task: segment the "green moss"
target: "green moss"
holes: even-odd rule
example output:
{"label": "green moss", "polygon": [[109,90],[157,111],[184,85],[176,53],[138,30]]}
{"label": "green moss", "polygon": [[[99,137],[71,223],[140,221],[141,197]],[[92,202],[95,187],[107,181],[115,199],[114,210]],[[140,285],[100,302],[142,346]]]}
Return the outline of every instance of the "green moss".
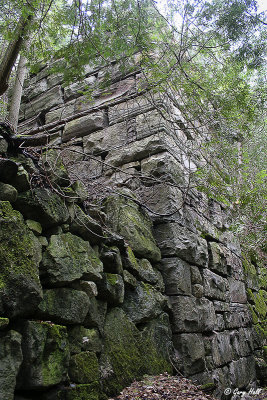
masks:
{"label": "green moss", "polygon": [[7,327],[9,323],[9,319],[8,318],[4,318],[0,317],[0,330],[5,328]]}
{"label": "green moss", "polygon": [[258,315],[262,318],[266,318],[265,317],[267,313],[267,306],[266,302],[267,298],[267,292],[263,290],[259,290],[259,292],[258,293],[254,295],[255,300],[255,310]]}
{"label": "green moss", "polygon": [[0,221],[2,225],[0,233],[0,263],[3,267],[1,273],[0,287],[3,287],[10,273],[27,276],[33,279],[39,284],[38,267],[38,263],[36,259],[36,247],[40,247],[39,243],[32,233],[24,223],[23,217],[18,211],[14,210],[9,202],[0,202]]}
{"label": "green moss", "polygon": [[66,388],[66,389],[59,392],[58,396],[59,400],[99,400],[99,385],[96,381],[95,383],[87,384],[81,384],[77,385],[73,388]]}
{"label": "green moss", "polygon": [[116,285],[118,281],[117,274],[106,273],[106,278],[108,283],[113,286]]}
{"label": "green moss", "polygon": [[252,317],[253,324],[257,324],[259,321],[259,319],[257,315],[254,310],[253,306],[249,304],[249,307]]}
{"label": "green moss", "polygon": [[204,384],[200,386],[199,387],[200,390],[205,391],[210,391],[216,388],[216,387],[215,383],[211,382]]}
{"label": "green moss", "polygon": [[86,383],[97,382],[100,376],[99,371],[99,367],[98,360],[95,353],[86,351],[88,352],[82,352],[71,357],[69,369],[69,376],[72,381],[78,383]]}

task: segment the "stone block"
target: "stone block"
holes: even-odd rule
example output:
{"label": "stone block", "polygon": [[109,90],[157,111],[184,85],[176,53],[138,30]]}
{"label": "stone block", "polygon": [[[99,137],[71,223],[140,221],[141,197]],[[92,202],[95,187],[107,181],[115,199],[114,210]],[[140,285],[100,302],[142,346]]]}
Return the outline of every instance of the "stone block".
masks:
{"label": "stone block", "polygon": [[164,224],[158,225],[154,231],[156,240],[163,256],[177,256],[186,261],[190,263],[195,264],[201,266],[206,266],[208,258],[208,251],[207,244],[206,240],[200,237],[196,234],[186,228],[181,226],[175,222],[169,222]]}
{"label": "stone block", "polygon": [[231,304],[230,307],[229,311],[228,311],[224,313],[225,325],[227,329],[231,329],[236,328],[245,327],[251,324],[252,320],[252,317],[250,313],[247,305],[239,304],[235,303],[237,304]]}
{"label": "stone block", "polygon": [[[125,240],[129,243],[135,254],[141,258],[145,258],[151,261],[159,261],[161,257],[159,248],[156,245],[156,243],[152,233],[152,224],[149,218],[141,211],[136,203],[130,199],[131,193],[122,192],[122,196],[113,196],[108,198],[105,205],[105,211],[107,215],[107,221],[109,226],[118,234],[124,237]],[[125,193],[126,197],[123,197]]]}
{"label": "stone block", "polygon": [[153,268],[150,262],[146,259],[137,260],[134,255],[131,248],[128,246],[126,249],[126,255],[123,259],[124,268],[128,269],[137,279],[141,280],[148,283],[154,284],[154,285],[158,283],[159,278],[158,277],[157,271]]}
{"label": "stone block", "polygon": [[21,164],[18,168],[18,171],[16,176],[12,182],[12,185],[19,191],[17,192],[22,192],[26,191],[30,189],[30,184],[28,172],[26,171],[22,165]]}
{"label": "stone block", "polygon": [[3,138],[4,137],[0,135],[0,154],[2,155],[6,153],[8,148],[8,145],[7,141]]}
{"label": "stone block", "polygon": [[142,139],[146,137],[160,132],[169,133],[173,130],[174,132],[174,128],[169,121],[169,115],[164,116],[164,110],[157,111],[159,110],[153,110],[148,112],[140,114],[136,117],[136,135],[138,140]]}
{"label": "stone block", "polygon": [[150,156],[154,154],[160,153],[164,151],[173,149],[175,147],[175,143],[173,139],[164,133],[161,132],[145,138],[126,145],[121,149],[117,149],[111,150],[106,158],[106,162],[111,165],[117,167],[135,161],[139,161]]}
{"label": "stone block", "polygon": [[140,114],[145,113],[153,109],[162,102],[161,101],[158,95],[157,97],[157,104],[153,103],[153,97],[149,98],[149,96],[146,98],[142,96],[137,96],[136,98],[132,99],[126,101],[110,107],[108,111],[109,115],[109,120],[112,125],[125,120],[133,118]]}
{"label": "stone block", "polygon": [[24,97],[29,100],[31,100],[37,96],[38,96],[47,91],[48,87],[46,78],[44,78],[36,82],[33,86],[29,86],[26,90],[25,88],[23,96]]}
{"label": "stone block", "polygon": [[199,268],[195,266],[190,266],[191,272],[191,280],[192,284],[201,284],[203,283],[203,279],[201,274]]}
{"label": "stone block", "polygon": [[254,357],[250,356],[252,357],[240,358],[239,360],[233,361],[230,363],[229,370],[230,377],[232,385],[235,388],[241,388],[246,387],[249,383],[254,381],[255,379],[255,362]]}
{"label": "stone block", "polygon": [[53,324],[49,322],[25,321],[21,332],[23,337],[22,341],[23,361],[19,374],[17,384],[17,388],[25,390],[38,390],[48,388],[66,380],[67,374],[67,370],[69,362],[69,350],[66,327]]}
{"label": "stone block", "polygon": [[206,299],[196,299],[191,297],[179,296],[171,296],[170,301],[172,309],[172,324],[174,333],[187,332],[206,332],[213,331],[216,321],[216,317],[212,303]]}
{"label": "stone block", "polygon": [[209,264],[209,268],[214,271],[218,273],[223,275],[227,275],[230,268],[229,264],[227,263],[226,254],[225,248],[220,244],[216,242],[210,242],[209,245],[210,255]]}
{"label": "stone block", "polygon": [[79,237],[70,233],[64,233],[66,234],[52,235],[50,239],[49,244],[44,253],[40,267],[40,276],[43,283],[47,286],[63,286],[78,279],[89,280],[100,280],[103,269],[103,265],[90,245],[88,241],[85,241]]}
{"label": "stone block", "polygon": [[230,333],[226,331],[227,332],[216,333],[213,338],[212,341],[212,355],[214,363],[216,367],[221,366],[230,362],[233,358],[233,353]]}
{"label": "stone block", "polygon": [[189,333],[190,334],[183,333],[185,334],[173,334],[173,340],[174,348],[176,349],[176,353],[178,357],[182,359],[182,371],[186,376],[195,374],[205,370],[205,351],[204,346],[203,339],[201,334]]}
{"label": "stone block", "polygon": [[102,129],[107,125],[106,117],[103,111],[96,111],[98,112],[91,113],[85,116],[78,118],[66,123],[63,133],[63,139],[62,137],[63,142],[66,142],[73,138],[86,136],[92,132]]}
{"label": "stone block", "polygon": [[67,101],[74,99],[82,95],[84,91],[90,87],[92,85],[93,85],[97,78],[93,75],[83,79],[84,80],[72,83],[64,88],[64,100]]}
{"label": "stone block", "polygon": [[231,302],[236,303],[241,303],[245,304],[247,301],[247,296],[246,292],[245,285],[244,283],[238,280],[231,278],[229,278],[228,281],[229,281],[230,293],[230,298]]}
{"label": "stone block", "polygon": [[0,336],[0,398],[4,400],[13,400],[16,383],[16,379],[20,366],[22,362],[23,358],[21,347],[21,335],[17,332],[12,330]]}
{"label": "stone block", "polygon": [[17,200],[15,204],[16,209],[22,212],[27,219],[31,219],[40,222],[44,228],[49,228],[59,224],[65,223],[69,219],[69,214],[66,206],[62,198],[55,193],[45,188],[37,188],[30,191],[19,193]]}
{"label": "stone block", "polygon": [[11,185],[0,182],[0,201],[10,201],[8,202],[13,203],[16,201],[18,194],[16,189],[12,186]]}
{"label": "stone block", "polygon": [[191,274],[190,265],[184,261],[180,259],[175,257],[168,258],[162,259],[159,265],[160,270],[162,274],[164,282],[167,295],[175,295],[179,294],[190,295],[191,293]]}
{"label": "stone block", "polygon": [[79,353],[83,351],[90,351],[100,353],[102,348],[102,344],[97,328],[88,329],[80,325],[75,325],[77,326],[72,326],[68,328],[68,337],[70,349],[71,354],[75,353]]}
{"label": "stone block", "polygon": [[82,324],[84,321],[89,309],[90,300],[86,293],[76,290],[69,288],[57,288],[51,289],[44,290],[44,294],[42,302],[39,305],[38,315],[43,318],[62,324]]}
{"label": "stone block", "polygon": [[209,298],[218,300],[222,300],[224,301],[228,299],[229,284],[228,283],[227,279],[223,278],[220,276],[212,272],[208,269],[204,269],[203,273],[204,291],[204,295]]}
{"label": "stone block", "polygon": [[99,366],[97,357],[95,353],[87,351],[76,354],[71,357],[70,362],[68,373],[71,381],[77,383],[86,384],[98,381],[100,376],[99,371]]}
{"label": "stone block", "polygon": [[75,111],[75,102],[74,100],[68,102],[62,106],[58,108],[54,109],[50,111],[45,114],[45,123],[47,124],[57,121],[65,120],[64,119],[73,115],[74,115]]}
{"label": "stone block", "polygon": [[128,128],[127,123],[123,122],[118,124],[107,127],[99,131],[91,133],[90,135],[84,137],[83,140],[84,152],[87,154],[101,155],[99,154],[118,148],[123,148],[127,144],[129,139],[128,134]]}
{"label": "stone block", "polygon": [[31,102],[26,105],[25,110],[25,119],[29,119],[37,114],[42,111],[51,109],[53,107],[63,104],[63,95],[61,87],[58,85],[49,90],[42,94],[34,98]]}
{"label": "stone block", "polygon": [[0,288],[0,313],[7,317],[24,316],[29,314],[35,311],[42,297],[42,289],[39,278],[39,263],[41,259],[41,246],[38,240],[24,222],[22,215],[17,211],[13,210],[9,202],[0,202],[0,263],[1,267]]}
{"label": "stone block", "polygon": [[90,328],[96,327],[102,335],[106,315],[107,311],[107,302],[99,300],[98,300],[94,297],[90,297],[89,302],[88,311],[84,321],[84,326]]}
{"label": "stone block", "polygon": [[198,284],[194,284],[193,286],[192,284],[192,292],[193,296],[196,296],[194,297],[199,298],[203,297],[204,293],[204,287],[202,285]]}
{"label": "stone block", "polygon": [[123,304],[124,298],[124,283],[122,278],[119,274],[104,273],[102,279],[98,284],[98,298],[99,298],[106,301],[110,304],[114,306],[116,305]]}
{"label": "stone block", "polygon": [[162,313],[162,311],[168,309],[168,305],[167,298],[159,292],[152,286],[148,284],[142,282],[137,285],[136,290],[126,292],[125,296],[125,300],[122,306],[124,311],[130,320],[136,324],[145,322],[156,317]]}
{"label": "stone block", "polygon": [[231,341],[233,349],[235,353],[235,358],[244,357],[249,356],[254,350],[253,335],[252,328],[241,328],[237,331],[232,331],[231,334]]}

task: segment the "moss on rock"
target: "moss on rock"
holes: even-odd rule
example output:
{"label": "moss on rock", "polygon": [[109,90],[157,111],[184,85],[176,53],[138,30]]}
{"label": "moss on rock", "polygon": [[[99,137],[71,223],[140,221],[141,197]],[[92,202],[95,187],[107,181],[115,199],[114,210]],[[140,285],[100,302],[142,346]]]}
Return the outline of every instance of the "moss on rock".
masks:
{"label": "moss on rock", "polygon": [[0,280],[0,305],[2,302],[2,312],[9,317],[13,317],[19,315],[25,315],[35,310],[42,298],[42,290],[39,278],[39,272],[38,268],[41,257],[41,246],[38,240],[24,222],[22,215],[17,211],[12,208],[9,202],[0,202],[0,264],[2,268]]}
{"label": "moss on rock", "polygon": [[69,372],[69,376],[72,382],[79,383],[86,383],[97,382],[99,379],[99,367],[98,360],[95,353],[87,351],[88,352],[83,352],[76,354],[70,358]]}

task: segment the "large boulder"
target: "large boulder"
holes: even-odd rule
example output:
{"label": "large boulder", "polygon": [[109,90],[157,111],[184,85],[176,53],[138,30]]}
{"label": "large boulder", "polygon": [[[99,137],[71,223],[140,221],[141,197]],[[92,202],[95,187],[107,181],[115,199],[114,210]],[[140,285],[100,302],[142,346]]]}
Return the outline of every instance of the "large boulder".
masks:
{"label": "large boulder", "polygon": [[141,211],[139,207],[134,201],[127,197],[129,194],[124,197],[124,192],[121,196],[117,196],[109,197],[106,201],[105,208],[108,218],[108,223],[115,232],[124,237],[124,238],[130,245],[137,256],[153,261],[159,261],[161,257],[159,248],[157,246],[152,233],[152,224],[149,218]]}
{"label": "large boulder", "polygon": [[4,400],[14,400],[14,392],[16,384],[16,379],[23,357],[21,347],[21,336],[18,332],[10,331],[4,335],[0,337],[0,398]]}
{"label": "large boulder", "polygon": [[61,382],[66,379],[67,371],[69,360],[69,350],[66,327],[58,325],[55,325],[49,322],[25,321],[21,331],[23,337],[22,341],[23,361],[19,374],[17,382],[17,387],[21,389],[41,389],[48,388]]}
{"label": "large boulder", "polygon": [[0,182],[0,201],[8,201],[12,203],[16,201],[17,197],[18,194],[16,188],[12,186],[11,185]]}
{"label": "large boulder", "polygon": [[69,214],[66,206],[62,198],[56,194],[45,188],[37,188],[30,191],[24,192],[19,194],[17,200],[15,204],[15,208],[22,212],[24,216],[28,219],[36,220],[41,223],[44,228],[48,228],[52,227],[56,225],[65,223],[69,219]]}
{"label": "large boulder", "polygon": [[71,381],[76,383],[87,384],[93,382],[98,381],[100,376],[99,371],[99,366],[97,357],[95,353],[87,351],[73,355],[70,360],[69,371],[69,376]]}
{"label": "large boulder", "polygon": [[40,275],[42,280],[45,284],[57,286],[62,286],[77,279],[91,280],[98,280],[102,278],[100,274],[103,270],[103,265],[90,245],[89,242],[85,241],[79,237],[70,233],[64,233],[66,234],[52,235],[47,248],[43,255],[40,271]]}
{"label": "large boulder", "polygon": [[205,351],[203,339],[201,334],[191,333],[184,333],[182,334],[175,334],[173,337],[173,341],[176,352],[176,358],[178,358],[178,367],[188,376],[203,371],[205,368]]}
{"label": "large boulder", "polygon": [[41,259],[41,246],[38,240],[24,222],[22,215],[17,211],[13,210],[9,202],[0,202],[0,222],[1,226],[0,233],[0,264],[1,268],[0,287],[0,306],[1,312],[9,317],[22,316],[32,313],[36,309],[42,298],[42,288],[40,283],[38,266]]}

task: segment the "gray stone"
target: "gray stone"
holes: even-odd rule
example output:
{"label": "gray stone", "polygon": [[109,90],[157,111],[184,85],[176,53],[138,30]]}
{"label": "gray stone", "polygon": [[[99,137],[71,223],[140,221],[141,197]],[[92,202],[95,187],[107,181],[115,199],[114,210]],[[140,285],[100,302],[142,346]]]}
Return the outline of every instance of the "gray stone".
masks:
{"label": "gray stone", "polygon": [[66,142],[75,137],[82,137],[88,135],[88,134],[97,130],[102,129],[106,126],[106,120],[105,115],[103,111],[98,111],[76,119],[66,123],[63,133],[63,142]]}
{"label": "gray stone", "polygon": [[214,363],[216,367],[226,364],[233,360],[233,356],[232,345],[230,339],[230,333],[226,331],[227,332],[216,333],[212,340],[212,354]]}
{"label": "gray stone", "polygon": [[57,235],[52,235],[50,239],[49,244],[44,253],[40,267],[40,275],[42,282],[46,285],[62,286],[77,279],[90,280],[100,280],[103,269],[103,265],[88,242],[75,235],[68,233]]}
{"label": "gray stone", "polygon": [[203,273],[204,291],[204,295],[209,298],[220,300],[227,300],[228,298],[227,293],[229,290],[229,285],[227,279],[223,278],[207,269],[204,269]]}
{"label": "gray stone", "polygon": [[195,266],[194,266],[189,267],[191,268],[191,280],[192,284],[202,284],[203,282],[203,281],[199,268]]}
{"label": "gray stone", "polygon": [[237,328],[244,327],[250,325],[252,321],[252,317],[251,314],[248,309],[247,305],[239,304],[230,304],[230,308],[229,311],[225,312],[224,315],[225,321],[225,325],[227,329]]}
{"label": "gray stone", "polygon": [[1,267],[0,290],[0,312],[9,317],[22,316],[34,312],[42,297],[42,290],[39,278],[39,272],[38,268],[41,257],[41,246],[38,240],[24,222],[22,215],[17,211],[13,210],[9,202],[0,202],[0,263]]}
{"label": "gray stone", "polygon": [[16,175],[18,170],[18,167],[17,163],[11,160],[3,158],[0,158],[0,181],[4,183],[12,183],[12,182]]}
{"label": "gray stone", "polygon": [[[157,104],[154,103],[152,99],[146,98],[142,96],[137,97],[129,100],[118,104],[109,108],[109,120],[112,125],[124,120],[136,117],[139,114],[152,110]],[[159,105],[159,98],[158,103]]]}
{"label": "gray stone", "polygon": [[79,353],[82,351],[92,351],[98,353],[100,353],[102,349],[102,343],[97,329],[93,328],[94,329],[88,329],[80,325],[75,326],[68,327],[68,337],[70,349],[71,354],[75,353]]}
{"label": "gray stone", "polygon": [[222,314],[216,314],[217,321],[216,322],[215,327],[215,331],[221,331],[225,330],[225,327],[224,318]]}
{"label": "gray stone", "polygon": [[19,192],[23,192],[29,190],[30,188],[30,184],[28,172],[26,171],[22,165],[21,164],[18,168],[18,171],[16,176],[12,182],[12,184]]}
{"label": "gray stone", "polygon": [[98,290],[95,282],[79,280],[80,281],[75,281],[70,284],[70,285],[73,289],[80,290],[86,293],[90,298],[92,297],[96,297],[98,294]]}
{"label": "gray stone", "polygon": [[67,375],[67,371],[69,360],[69,350],[66,327],[53,324],[49,322],[25,321],[22,327],[22,331],[23,338],[22,343],[23,361],[18,378],[17,384],[17,388],[31,390],[48,388],[61,382],[65,381]]}
{"label": "gray stone", "polygon": [[123,272],[123,277],[124,283],[126,287],[126,288],[135,289],[137,285],[137,281],[136,279],[129,271],[125,270]]}
{"label": "gray stone", "polygon": [[245,304],[247,301],[247,296],[246,292],[245,285],[244,283],[238,280],[232,278],[228,278],[229,282],[230,290],[230,298],[231,302],[236,303],[241,303]]}
{"label": "gray stone", "polygon": [[89,308],[90,299],[84,292],[76,290],[69,288],[57,288],[55,289],[50,289],[44,290],[44,294],[43,299],[38,308],[38,313],[40,317],[55,321],[56,323],[69,324],[79,324],[83,323],[88,312]]}
{"label": "gray stone", "polygon": [[210,242],[209,244],[210,254],[210,258],[209,265],[210,269],[224,275],[227,275],[228,273],[229,264],[227,263],[226,254],[225,248],[220,244],[215,242]]}
{"label": "gray stone", "polygon": [[12,203],[13,203],[16,201],[18,194],[16,189],[12,186],[11,185],[0,182],[0,201],[8,201]]}
{"label": "gray stone", "polygon": [[187,376],[203,371],[205,368],[205,352],[203,339],[201,334],[173,334],[173,343],[176,350],[176,354],[179,358],[179,367],[182,368],[183,373]]}
{"label": "gray stone", "polygon": [[88,312],[84,321],[84,326],[90,328],[94,327],[98,328],[99,331],[102,335],[103,331],[104,325],[107,309],[107,302],[99,300],[98,300],[94,297],[93,297],[89,299],[89,307]]}
{"label": "gray stone", "polygon": [[89,215],[84,213],[78,205],[74,205],[71,224],[70,225],[70,231],[81,236],[84,240],[88,240],[92,243],[98,243],[102,241],[104,237],[104,233],[102,228],[100,224],[94,219]]}
{"label": "gray stone", "polygon": [[105,209],[108,219],[108,223],[113,230],[118,234],[124,237],[124,238],[130,245],[137,256],[153,261],[159,261],[161,257],[160,251],[156,245],[155,240],[152,234],[152,224],[149,218],[141,211],[136,203],[128,198],[123,198],[124,192],[121,196],[114,196],[110,197],[106,200]]}
{"label": "gray stone", "polygon": [[30,220],[29,219],[25,221],[26,223],[26,224],[31,231],[37,236],[41,235],[42,233],[42,227],[40,223],[36,221]]}
{"label": "gray stone", "polygon": [[64,119],[73,115],[74,115],[74,113],[75,101],[70,101],[63,106],[59,108],[54,109],[45,114],[45,123],[47,124],[57,121],[65,120]]}
{"label": "gray stone", "polygon": [[47,91],[48,87],[46,78],[43,78],[37,82],[32,86],[28,87],[24,92],[24,97],[25,95],[27,99],[31,100],[35,97]]}
{"label": "gray stone", "polygon": [[241,328],[237,331],[232,331],[231,334],[231,341],[233,350],[235,353],[235,358],[244,357],[249,356],[254,350],[253,336],[252,329],[250,328]]}
{"label": "gray stone", "polygon": [[22,354],[21,345],[21,336],[18,332],[12,331],[8,331],[5,335],[0,337],[0,398],[4,400],[14,400],[14,392],[16,384],[16,378],[23,358]]}
{"label": "gray stone", "polygon": [[58,105],[63,104],[63,94],[60,86],[56,86],[51,89],[35,98],[29,103],[26,105],[25,110],[25,119],[31,118],[41,111],[48,110]]}
{"label": "gray stone", "polygon": [[181,296],[171,296],[170,300],[172,307],[172,315],[173,331],[174,333],[187,332],[198,332],[213,331],[216,321],[216,317],[212,303],[206,299],[197,299],[189,297]]}
{"label": "gray stone", "polygon": [[124,298],[124,283],[122,277],[117,274],[105,273],[103,274],[103,278],[98,284],[98,297],[101,299],[106,300],[109,304],[116,305],[123,304]]}
{"label": "gray stone", "polygon": [[75,82],[64,88],[64,97],[65,101],[67,101],[78,97],[82,95],[85,90],[89,88],[87,87],[91,85],[95,82],[96,78],[95,76],[88,76],[90,77],[84,79],[81,81]]}
{"label": "gray stone", "polygon": [[157,243],[161,250],[162,256],[177,256],[190,263],[195,264],[201,266],[206,266],[208,258],[208,254],[207,243],[204,239],[198,236],[194,233],[174,222],[169,222],[164,224],[158,225],[154,232]]}
{"label": "gray stone", "polygon": [[134,161],[138,161],[148,157],[149,156],[155,154],[160,153],[169,149],[174,148],[175,144],[172,138],[168,137],[165,133],[159,133],[154,135],[153,135],[126,145],[123,148],[111,150],[106,158],[106,162],[112,166],[117,167]]}
{"label": "gray stone", "polygon": [[126,144],[129,140],[128,135],[128,128],[125,122],[124,122],[108,127],[100,131],[95,132],[83,138],[84,152],[87,154],[91,154],[98,155],[104,152],[109,151],[113,149],[120,148]]}
{"label": "gray stone", "polygon": [[192,292],[193,296],[198,297],[196,298],[200,298],[203,297],[204,293],[204,287],[202,285],[198,284],[194,284],[193,286],[192,284]]}
{"label": "gray stone", "polygon": [[168,308],[167,298],[157,291],[150,285],[142,282],[137,285],[134,291],[126,292],[125,296],[125,300],[122,307],[125,312],[130,320],[135,323],[142,323],[154,318],[161,314],[162,310],[167,310]]}
{"label": "gray stone", "polygon": [[150,136],[156,133],[163,132],[167,134],[172,131],[173,128],[171,124],[168,120],[168,116],[165,114],[164,116],[164,110],[160,110],[160,112],[157,110],[153,110],[148,112],[140,114],[136,117],[136,131],[137,139],[139,140],[147,136]]}
{"label": "gray stone", "polygon": [[49,178],[52,184],[60,186],[69,186],[70,182],[68,174],[66,169],[63,163],[60,152],[55,149],[50,149],[43,152],[38,163],[40,167],[44,170],[46,174]]}
{"label": "gray stone", "polygon": [[255,378],[255,361],[253,356],[245,358],[240,358],[239,360],[233,361],[230,363],[229,370],[231,382],[234,388],[241,388],[246,387],[251,381],[252,383]]}
{"label": "gray stone", "polygon": [[26,218],[38,221],[45,228],[49,228],[56,225],[64,223],[68,220],[69,214],[66,206],[64,202],[61,197],[47,189],[43,188],[36,188],[31,191],[19,193],[15,206],[19,211],[21,211]]}
{"label": "gray stone", "polygon": [[167,295],[175,295],[180,294],[191,295],[191,276],[190,265],[184,261],[180,259],[175,257],[167,258],[161,260],[159,267],[161,271],[165,285]]}

